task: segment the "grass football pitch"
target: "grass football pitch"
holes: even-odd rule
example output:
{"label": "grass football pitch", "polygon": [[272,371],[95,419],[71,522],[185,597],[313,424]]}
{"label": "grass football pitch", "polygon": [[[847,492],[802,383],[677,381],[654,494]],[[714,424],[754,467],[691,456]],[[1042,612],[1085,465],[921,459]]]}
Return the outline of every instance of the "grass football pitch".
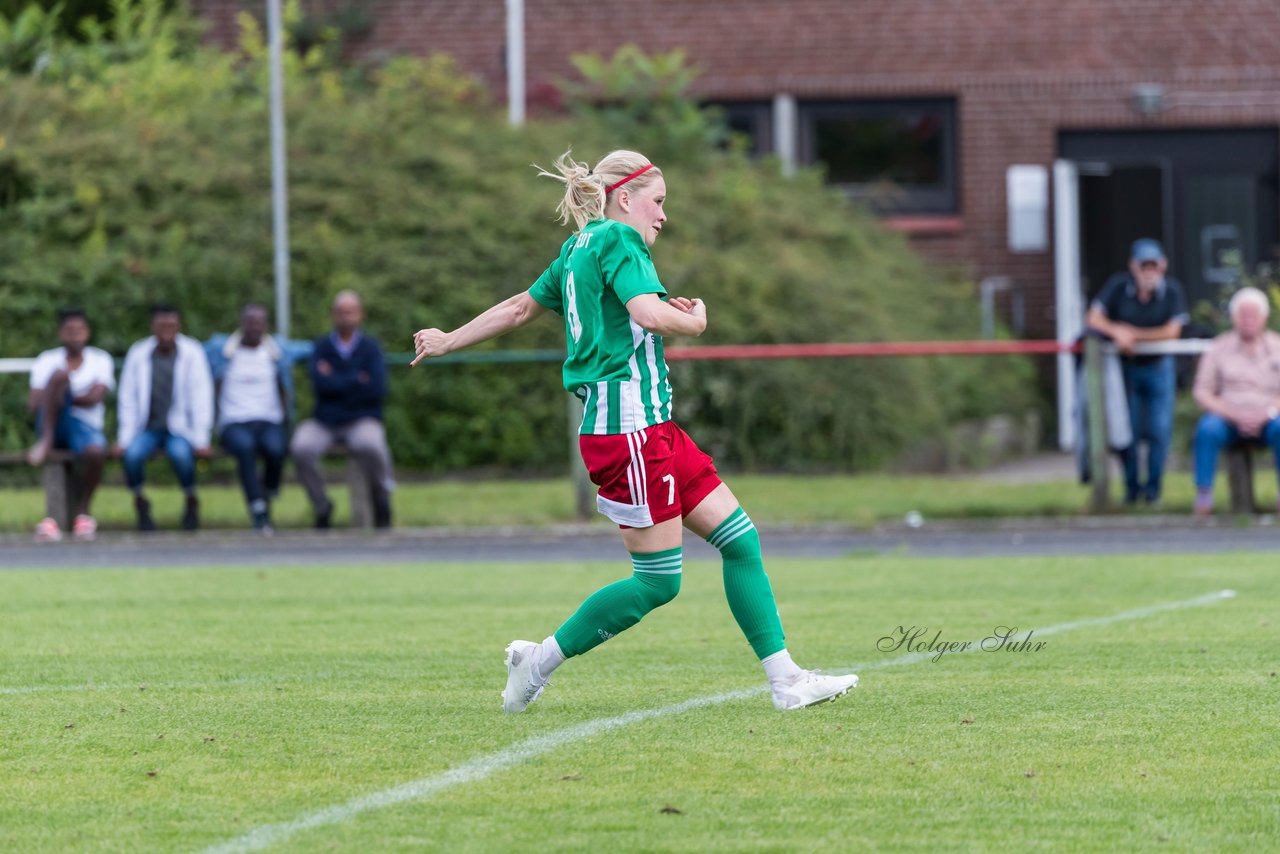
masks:
{"label": "grass football pitch", "polygon": [[[862,685],[837,703],[785,714],[773,710],[759,670],[722,600],[718,565],[691,560],[680,597],[630,631],[560,669],[544,696],[521,716],[501,713],[502,649],[511,638],[543,638],[590,590],[623,574],[626,563],[510,564],[0,572],[0,851],[708,851],[1256,851],[1280,845],[1280,581],[1274,556],[1234,554],[1090,558],[940,559],[855,555],[839,560],[772,559],[769,567],[793,653],[804,666],[861,672]],[[981,649],[1000,626],[1036,631],[1024,649]],[[935,645],[933,653],[896,646],[900,627]],[[941,643],[978,644],[936,655]]]}

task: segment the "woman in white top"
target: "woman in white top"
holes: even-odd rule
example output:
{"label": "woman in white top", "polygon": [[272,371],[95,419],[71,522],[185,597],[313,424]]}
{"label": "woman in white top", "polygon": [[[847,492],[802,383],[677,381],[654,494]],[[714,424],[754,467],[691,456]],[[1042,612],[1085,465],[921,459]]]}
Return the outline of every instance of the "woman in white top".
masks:
{"label": "woman in white top", "polygon": [[[228,453],[236,458],[239,477],[254,528],[266,534],[272,531],[268,502],[278,494],[288,445],[285,426],[286,392],[282,374],[284,352],[267,332],[269,321],[267,309],[259,304],[249,304],[242,309],[240,328],[225,340],[211,358],[218,406],[218,429],[221,442]],[[263,473],[258,476],[257,457],[263,459]]]}
{"label": "woman in white top", "polygon": [[[28,461],[34,466],[43,465],[54,448],[68,450],[81,459],[81,484],[71,533],[78,539],[91,541],[96,533],[96,522],[90,514],[92,498],[101,480],[107,442],[103,430],[106,395],[115,387],[113,359],[105,351],[87,345],[92,332],[86,315],[81,309],[67,309],[59,312],[58,331],[62,346],[38,354],[30,374],[29,409],[36,414],[38,440],[28,453]],[[61,540],[62,532],[50,507],[49,514],[36,527],[36,537],[40,542]]]}

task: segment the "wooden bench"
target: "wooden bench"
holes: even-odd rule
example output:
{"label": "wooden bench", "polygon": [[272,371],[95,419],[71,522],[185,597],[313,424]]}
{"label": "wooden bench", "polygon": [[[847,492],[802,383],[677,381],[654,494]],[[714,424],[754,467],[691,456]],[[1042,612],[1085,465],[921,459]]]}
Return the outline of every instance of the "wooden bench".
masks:
{"label": "wooden bench", "polygon": [[[44,466],[43,478],[46,501],[46,515],[55,519],[62,530],[70,530],[79,497],[79,478],[75,476],[76,459],[69,451],[56,450],[51,452]],[[0,452],[0,464],[13,464],[28,465],[25,452]]]}
{"label": "wooden bench", "polygon": [[[43,466],[43,482],[46,499],[46,515],[55,519],[62,530],[70,530],[78,503],[80,478],[76,474],[76,458],[67,450],[54,450]],[[327,456],[347,457],[344,479],[349,492],[351,512],[351,527],[371,529],[374,525],[373,483],[355,457],[344,446],[338,445],[331,449]],[[28,465],[24,452],[0,452],[0,465]],[[212,459],[228,458],[224,451],[214,450]],[[157,452],[157,457],[163,456],[162,452]]]}
{"label": "wooden bench", "polygon": [[1253,479],[1254,472],[1255,448],[1247,445],[1237,445],[1224,450],[1225,464],[1228,478],[1231,512],[1237,514],[1254,514],[1262,511],[1256,504]]}

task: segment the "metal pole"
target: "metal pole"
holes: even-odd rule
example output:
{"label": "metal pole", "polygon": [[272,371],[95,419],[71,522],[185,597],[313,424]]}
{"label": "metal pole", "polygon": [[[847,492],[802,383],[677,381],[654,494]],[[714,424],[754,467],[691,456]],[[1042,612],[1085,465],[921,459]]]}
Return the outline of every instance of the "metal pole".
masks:
{"label": "metal pole", "polygon": [[[1055,296],[1055,309],[1058,342],[1064,346],[1072,344],[1083,329],[1084,308],[1082,304],[1080,222],[1078,172],[1075,163],[1067,160],[1056,160],[1053,169]],[[1064,352],[1058,356],[1057,372],[1058,390],[1058,431],[1060,448],[1065,451],[1073,449],[1076,443],[1074,418],[1076,389],[1074,362],[1070,354]]]}
{"label": "metal pole", "polygon": [[1104,369],[1103,344],[1097,336],[1089,335],[1084,340],[1085,358],[1084,363],[1088,420],[1087,432],[1089,440],[1091,489],[1091,511],[1095,513],[1106,513],[1110,508],[1109,467],[1109,449],[1103,373]]}
{"label": "metal pole", "polygon": [[797,99],[791,94],[782,93],[776,95],[773,102],[773,139],[774,150],[780,161],[783,174],[789,177],[795,173],[797,162]]}
{"label": "metal pole", "polygon": [[270,114],[274,259],[276,307],[276,330],[282,339],[288,338],[290,331],[290,283],[286,161],[282,62],[283,40],[281,9],[281,0],[267,0],[269,52],[270,90]]}
{"label": "metal pole", "polygon": [[514,127],[522,126],[525,121],[526,94],[525,63],[524,0],[506,0],[507,18],[507,38],[506,53],[509,123]]}

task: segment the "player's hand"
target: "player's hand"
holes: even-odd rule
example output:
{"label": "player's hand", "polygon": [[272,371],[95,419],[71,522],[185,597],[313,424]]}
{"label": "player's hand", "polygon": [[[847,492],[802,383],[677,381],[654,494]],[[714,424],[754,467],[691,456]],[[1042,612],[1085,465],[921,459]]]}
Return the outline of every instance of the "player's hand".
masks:
{"label": "player's hand", "polygon": [[411,368],[427,358],[443,355],[449,351],[448,344],[448,334],[439,329],[432,328],[421,330],[414,334],[415,358],[410,364]]}
{"label": "player's hand", "polygon": [[669,297],[667,304],[685,313],[688,313],[692,307],[692,301],[683,297]]}
{"label": "player's hand", "polygon": [[317,361],[316,366],[317,373],[323,376],[328,376],[332,374],[332,367],[326,360],[322,359]]}
{"label": "player's hand", "polygon": [[700,336],[705,331],[707,324],[706,305],[701,299],[688,299],[689,307],[687,314],[698,321],[698,328],[692,333],[694,337]]}

